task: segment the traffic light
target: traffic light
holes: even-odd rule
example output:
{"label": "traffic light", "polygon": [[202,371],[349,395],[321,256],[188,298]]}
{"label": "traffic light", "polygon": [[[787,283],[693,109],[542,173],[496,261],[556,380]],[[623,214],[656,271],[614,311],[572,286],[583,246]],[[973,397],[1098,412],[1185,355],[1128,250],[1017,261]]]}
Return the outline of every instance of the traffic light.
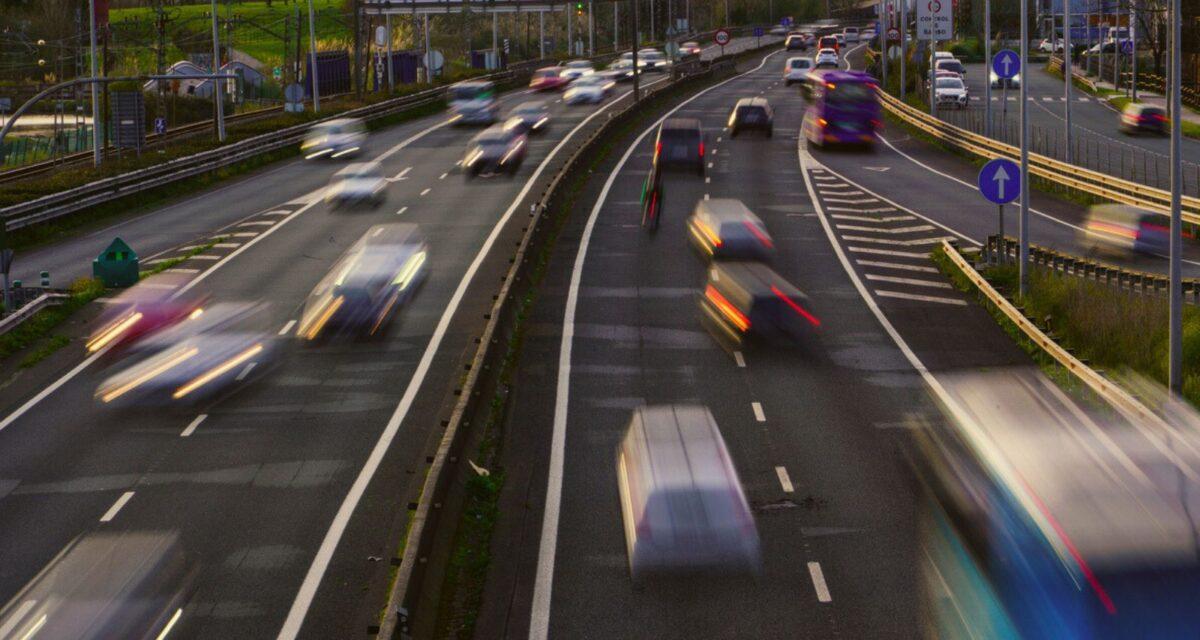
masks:
{"label": "traffic light", "polygon": [[583,16],[584,11],[583,10],[584,6],[582,2],[578,2],[575,4],[576,12],[577,16]]}

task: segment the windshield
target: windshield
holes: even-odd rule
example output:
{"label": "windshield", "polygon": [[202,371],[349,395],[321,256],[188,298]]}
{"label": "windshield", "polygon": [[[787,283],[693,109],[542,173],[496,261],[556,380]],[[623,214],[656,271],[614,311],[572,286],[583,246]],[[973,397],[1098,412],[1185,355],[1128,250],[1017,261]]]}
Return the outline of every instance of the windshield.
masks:
{"label": "windshield", "polygon": [[845,106],[872,102],[876,99],[873,90],[864,83],[850,82],[842,82],[831,88],[827,87],[825,98],[826,102],[833,104]]}
{"label": "windshield", "polygon": [[950,62],[940,62],[938,65],[938,69],[941,70],[950,71],[958,73],[962,73],[964,69],[960,63],[956,61],[952,61]]}
{"label": "windshield", "polygon": [[451,99],[455,101],[484,100],[491,99],[494,94],[494,89],[490,86],[467,86],[463,87],[453,87],[451,90]]}
{"label": "windshield", "polygon": [[961,80],[954,78],[939,78],[937,81],[937,88],[944,89],[963,89],[963,84]]}
{"label": "windshield", "polygon": [[791,68],[796,69],[800,69],[807,68],[810,64],[809,60],[799,59],[791,61]]}

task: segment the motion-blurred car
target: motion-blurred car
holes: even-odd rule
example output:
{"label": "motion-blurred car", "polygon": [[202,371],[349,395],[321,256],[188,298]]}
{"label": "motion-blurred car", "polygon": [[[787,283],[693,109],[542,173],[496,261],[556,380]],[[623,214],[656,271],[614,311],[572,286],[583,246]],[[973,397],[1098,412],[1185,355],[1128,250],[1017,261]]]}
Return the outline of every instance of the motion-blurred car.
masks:
{"label": "motion-blurred car", "polygon": [[1126,134],[1135,135],[1145,133],[1160,135],[1168,135],[1168,126],[1169,122],[1166,110],[1161,107],[1144,103],[1128,103],[1120,116],[1120,130]]}
{"label": "motion-blurred car", "polygon": [[301,147],[306,159],[314,159],[324,157],[339,158],[357,155],[364,146],[367,136],[364,124],[358,118],[340,118],[314,124],[309,130]]}
{"label": "motion-blurred car", "polygon": [[578,78],[593,74],[595,71],[592,62],[587,60],[570,60],[561,65],[563,69],[560,75],[568,83]]}
{"label": "motion-blurred car", "polygon": [[558,90],[567,84],[567,80],[563,77],[564,67],[546,67],[536,70],[533,74],[530,81],[529,87],[534,90],[539,91],[545,91]]}
{"label": "motion-blurred car", "polygon": [[775,245],[763,222],[739,200],[718,198],[698,201],[692,215],[688,220],[689,239],[693,247],[706,259],[733,259],[767,261],[774,255]]}
{"label": "motion-blurred car", "polygon": [[495,123],[499,116],[499,109],[496,97],[497,92],[495,83],[485,80],[470,80],[457,83],[448,88],[447,95],[454,124],[490,124]]}
{"label": "motion-blurred car", "polygon": [[700,297],[702,323],[724,348],[737,349],[748,339],[771,343],[790,343],[805,339],[820,323],[819,319],[808,310],[809,298],[764,264],[756,262],[731,261],[713,263],[709,268],[707,285]]}
{"label": "motion-blurred car", "polygon": [[519,104],[510,112],[509,119],[504,126],[511,128],[516,127],[523,133],[530,134],[544,132],[548,127],[550,120],[549,106],[544,102],[538,101],[532,101]]}
{"label": "motion-blurred car", "polygon": [[790,87],[793,83],[804,83],[807,79],[808,73],[812,71],[814,67],[813,62],[810,58],[802,57],[791,57],[785,62],[784,73],[783,73],[785,84]]}
{"label": "motion-blurred car", "polygon": [[784,36],[788,35],[788,31],[785,27],[776,25],[769,30],[769,34],[773,36]]}
{"label": "motion-blurred car", "polygon": [[808,49],[808,43],[804,36],[799,34],[791,34],[793,35],[788,35],[785,41],[785,49],[789,51],[802,51]]}
{"label": "motion-blurred car", "polygon": [[613,78],[618,82],[632,81],[634,74],[634,67],[631,59],[627,58],[621,58],[610,64],[607,70],[613,74]]}
{"label": "motion-blurred car", "polygon": [[338,260],[308,296],[297,327],[297,336],[310,341],[335,333],[348,333],[361,336],[375,335],[386,326],[393,314],[407,302],[419,287],[428,273],[428,247],[416,224],[394,223],[373,226]]}
{"label": "motion-blurred car", "polygon": [[334,208],[349,206],[369,205],[375,207],[381,206],[386,199],[386,183],[381,166],[378,162],[350,163],[333,175],[325,193],[325,203]]}
{"label": "motion-blurred car", "polygon": [[947,107],[953,107],[957,109],[963,109],[968,106],[969,98],[967,88],[961,79],[949,77],[940,77],[936,79],[935,96],[938,108]]}
{"label": "motion-blurred car", "polygon": [[750,130],[762,131],[768,138],[773,136],[773,118],[774,112],[766,98],[760,97],[740,98],[728,117],[727,124],[731,137],[735,137],[740,133]]}
{"label": "motion-blurred car", "polygon": [[844,42],[851,43],[855,43],[859,41],[860,33],[858,27],[845,27],[842,33]]}
{"label": "motion-blurred car", "polygon": [[69,638],[76,640],[106,640],[110,639],[147,640],[166,638],[178,622],[195,586],[195,567],[184,552],[178,531],[134,531],[108,530],[85,533],[74,539],[0,611],[0,636],[6,640]]}
{"label": "motion-blurred car", "polygon": [[1160,255],[1169,253],[1169,229],[1163,216],[1150,211],[1123,204],[1103,204],[1090,207],[1084,226],[1085,232],[1081,240],[1107,253],[1123,254],[1133,252],[1154,255]]}
{"label": "motion-blurred car", "polygon": [[114,366],[118,371],[101,382],[94,397],[105,405],[149,404],[154,405],[196,402],[212,396],[236,384],[248,380],[251,373],[260,374],[274,355],[275,339],[266,329],[265,306],[248,303],[217,303],[206,309],[204,313],[147,338],[128,350],[129,356]]}
{"label": "motion-blurred car", "polygon": [[831,49],[835,51],[835,54],[840,48],[840,43],[836,37],[832,35],[827,35],[819,38],[817,45],[818,51],[825,49]]}
{"label": "motion-blurred car", "polygon": [[680,57],[700,56],[702,52],[702,48],[697,41],[688,41],[681,44],[679,50]]}
{"label": "motion-blurred car", "polygon": [[819,50],[814,59],[814,65],[816,68],[827,67],[831,67],[835,68],[839,66],[839,61],[837,52],[833,49],[827,48]]}
{"label": "motion-blurred car", "polygon": [[106,303],[86,344],[87,352],[92,353],[105,349],[113,350],[134,343],[143,338],[203,312],[204,297],[198,294],[177,295],[178,290],[189,280],[188,274],[165,272],[142,281],[123,291]]}
{"label": "motion-blurred car", "polygon": [[563,93],[563,101],[568,104],[579,104],[584,103],[593,104],[601,102],[608,97],[615,84],[611,79],[597,75],[590,75],[577,78]]}
{"label": "motion-blurred car", "polygon": [[755,523],[730,454],[710,411],[701,405],[661,405],[636,408],[617,451],[616,469],[630,576],[636,584],[651,575],[707,572],[758,573],[761,561],[759,540]]}
{"label": "motion-blurred car", "polygon": [[992,88],[995,89],[1007,88],[1012,89],[1019,89],[1022,75],[1018,73],[1011,78],[1003,79],[993,70],[989,70],[989,81]]}
{"label": "motion-blurred car", "polygon": [[681,169],[694,170],[700,177],[705,175],[705,146],[700,121],[694,118],[672,118],[664,121],[660,126],[655,145],[655,161],[664,169]]}
{"label": "motion-blurred car", "polygon": [[670,66],[670,61],[661,51],[654,49],[644,49],[638,51],[638,64],[639,68],[649,72],[666,72]]}
{"label": "motion-blurred car", "polygon": [[465,176],[469,178],[502,174],[515,175],[526,155],[527,147],[527,136],[521,132],[498,125],[489,128],[475,136],[470,143],[461,165]]}

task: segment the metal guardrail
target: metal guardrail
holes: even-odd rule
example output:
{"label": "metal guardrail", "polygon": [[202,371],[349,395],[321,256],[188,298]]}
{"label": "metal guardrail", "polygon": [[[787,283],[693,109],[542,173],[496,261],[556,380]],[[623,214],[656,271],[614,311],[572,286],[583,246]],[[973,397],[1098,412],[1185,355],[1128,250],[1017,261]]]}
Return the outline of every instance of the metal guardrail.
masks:
{"label": "metal guardrail", "polygon": [[947,257],[981,293],[1035,344],[1084,383],[1096,394],[1128,419],[1140,421],[1166,435],[1174,430],[1160,417],[1129,393],[1073,355],[1044,332],[1019,309],[992,286],[967,260],[952,242],[943,240],[942,247]]}
{"label": "metal guardrail", "polygon": [[[1163,215],[1169,215],[1170,195],[1168,191],[1147,186],[1030,152],[1030,173],[1047,180],[1110,201],[1138,206]],[[939,119],[900,101],[883,90],[878,90],[884,107],[905,122],[945,143],[987,159],[1006,157],[1015,161],[1019,158],[1020,148],[966,130]],[[1183,221],[1193,224],[1200,224],[1200,198],[1184,196],[1182,200]]]}
{"label": "metal guardrail", "polygon": [[[1030,263],[1053,271],[1086,279],[1135,293],[1153,295],[1165,295],[1170,289],[1170,280],[1164,275],[1125,268],[1031,244],[1029,248]],[[998,235],[989,235],[982,249],[985,260],[990,262],[999,261],[1003,255],[1004,260],[1014,262],[1019,259],[1019,240],[1006,236],[1002,244]],[[1181,285],[1185,301],[1200,305],[1200,279],[1184,278]]]}
{"label": "metal guardrail", "polygon": [[[433,103],[443,98],[446,87],[436,87],[408,95],[334,114],[317,121],[303,123],[181,158],[89,183],[85,185],[0,209],[0,216],[11,230],[40,223],[123,197],[227,166],[258,155],[299,143],[313,123],[337,118],[354,117],[371,120],[392,115],[408,109]],[[503,81],[530,73],[535,64],[516,66],[505,71],[481,77],[496,81]]]}
{"label": "metal guardrail", "polygon": [[45,293],[0,319],[0,335],[4,335],[18,326],[24,321],[32,316],[45,307],[60,304],[71,296],[64,293]]}
{"label": "metal guardrail", "polygon": [[[1096,85],[1094,81],[1084,73],[1080,71],[1079,66],[1072,65],[1072,75],[1075,80],[1080,82],[1086,86],[1092,91],[1096,91]],[[1061,73],[1063,65],[1063,57],[1056,55],[1050,55],[1047,69],[1052,72]]]}

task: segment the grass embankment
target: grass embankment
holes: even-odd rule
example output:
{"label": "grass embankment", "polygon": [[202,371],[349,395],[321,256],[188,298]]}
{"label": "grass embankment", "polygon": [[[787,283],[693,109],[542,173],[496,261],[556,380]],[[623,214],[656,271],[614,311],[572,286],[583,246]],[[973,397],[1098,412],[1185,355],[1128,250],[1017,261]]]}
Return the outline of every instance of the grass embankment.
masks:
{"label": "grass embankment", "polygon": [[[1121,91],[1099,87],[1094,90],[1077,79],[1073,79],[1073,85],[1080,90],[1101,100],[1105,101],[1118,111],[1123,111],[1126,106],[1135,101],[1128,97]],[[1195,122],[1184,119],[1181,123],[1181,131],[1183,136],[1200,139],[1200,123]],[[1047,73],[1061,80],[1063,76],[1062,70],[1054,71],[1047,69]]]}
{"label": "grass embankment", "polygon": [[43,360],[70,342],[70,337],[52,333],[77,311],[103,294],[106,289],[98,279],[82,278],[72,284],[69,297],[59,305],[46,307],[7,333],[0,335],[0,365],[11,366],[8,361],[11,356],[26,349],[33,348],[16,366],[20,368],[28,368]]}
{"label": "grass embankment", "polygon": [[[1129,369],[1166,385],[1167,380],[1168,354],[1168,302],[1165,297],[1137,294],[1100,283],[1035,267],[1030,269],[1027,296],[1018,296],[1018,271],[1015,265],[987,267],[981,273],[1003,294],[1018,305],[1061,345],[1097,369],[1117,371]],[[1185,304],[1183,322],[1184,377],[1182,394],[1194,405],[1200,406],[1200,322],[1200,309]],[[992,311],[1011,336],[1045,368],[1057,369],[1061,374],[1054,376],[1059,382],[1070,376],[998,311]],[[937,261],[960,284],[965,281],[942,254]]]}

